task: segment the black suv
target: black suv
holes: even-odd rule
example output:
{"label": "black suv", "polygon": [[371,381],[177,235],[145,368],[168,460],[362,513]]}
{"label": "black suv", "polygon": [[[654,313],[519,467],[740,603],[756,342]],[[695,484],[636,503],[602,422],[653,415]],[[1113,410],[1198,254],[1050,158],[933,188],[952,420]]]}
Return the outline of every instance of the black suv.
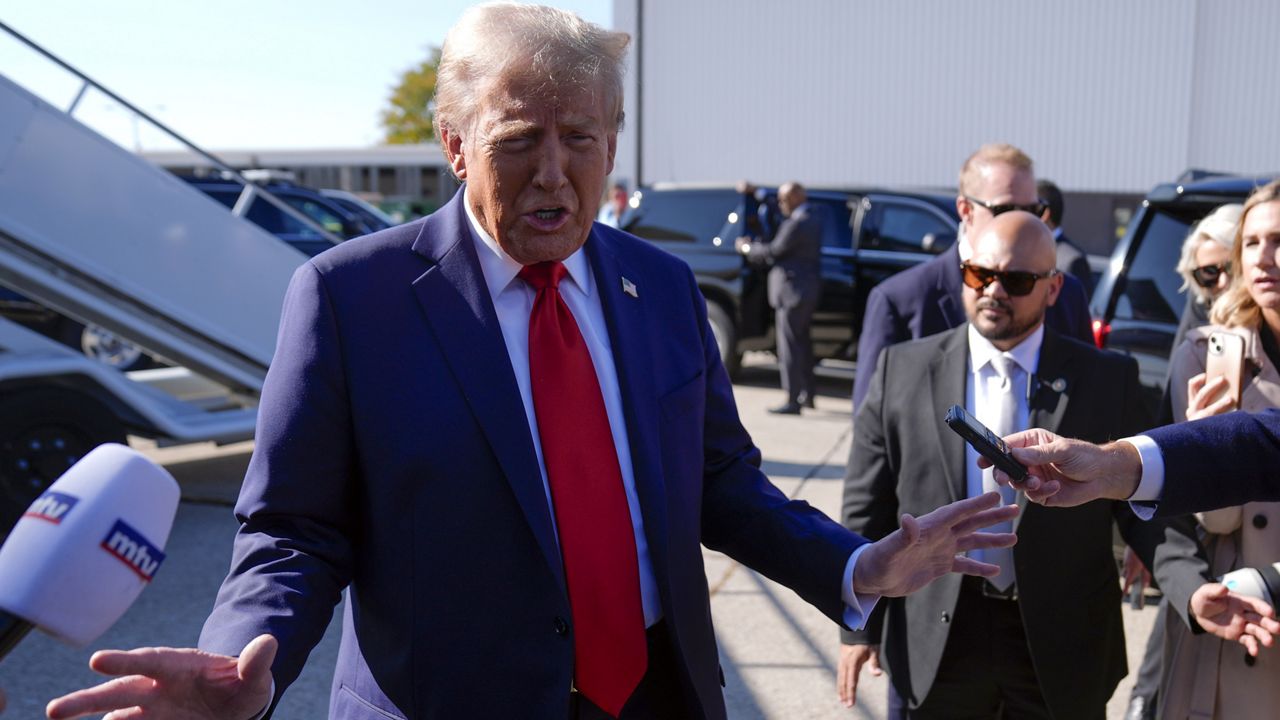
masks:
{"label": "black suv", "polygon": [[[734,247],[736,237],[769,235],[780,220],[776,208],[776,188],[760,188],[748,193],[725,187],[694,187],[665,185],[639,189],[632,197],[630,210],[623,218],[622,228],[659,246],[689,263],[707,300],[709,319],[727,369],[735,372],[745,351],[774,348],[773,315],[766,298],[766,271],[748,265]],[[822,257],[823,292],[813,325],[814,350],[818,358],[853,359],[866,298],[872,286],[895,272],[923,261],[944,250],[954,241],[958,221],[953,196],[876,190],[808,190],[808,202],[826,216]]]}
{"label": "black suv", "polygon": [[1094,292],[1091,303],[1095,341],[1099,346],[1129,354],[1137,359],[1146,400],[1155,418],[1168,374],[1168,361],[1186,300],[1185,292],[1179,290],[1183,280],[1176,270],[1183,243],[1192,226],[1215,208],[1223,204],[1243,202],[1254,189],[1270,181],[1272,177],[1245,177],[1214,175],[1189,170],[1182,181],[1157,186],[1150,191],[1129,224]]}

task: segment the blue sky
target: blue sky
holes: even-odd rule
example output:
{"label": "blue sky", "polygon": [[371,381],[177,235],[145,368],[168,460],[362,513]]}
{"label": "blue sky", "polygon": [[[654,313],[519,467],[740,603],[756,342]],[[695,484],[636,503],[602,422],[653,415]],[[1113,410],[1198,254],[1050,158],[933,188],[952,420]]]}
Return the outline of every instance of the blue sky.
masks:
{"label": "blue sky", "polygon": [[[329,0],[221,0],[217,2],[120,0],[0,0],[0,20],[207,149],[361,147],[379,143],[378,114],[401,72],[421,61],[470,3],[459,0],[371,0],[365,3]],[[0,72],[62,107],[69,103],[79,85],[0,32]],[[132,119],[104,96],[87,95],[76,116],[125,145],[159,149],[170,147],[143,126],[135,133]],[[610,26],[613,0],[552,0],[548,3],[575,11],[590,21]]]}

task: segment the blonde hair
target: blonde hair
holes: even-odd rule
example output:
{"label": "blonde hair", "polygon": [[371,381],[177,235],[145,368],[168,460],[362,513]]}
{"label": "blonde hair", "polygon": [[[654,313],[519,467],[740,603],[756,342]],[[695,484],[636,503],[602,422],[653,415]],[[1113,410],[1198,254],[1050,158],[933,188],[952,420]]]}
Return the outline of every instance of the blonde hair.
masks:
{"label": "blonde hair", "polygon": [[623,119],[622,100],[623,56],[631,38],[626,33],[612,31],[585,21],[570,12],[550,7],[497,1],[468,8],[446,36],[438,66],[434,118],[437,137],[442,143],[444,129],[463,136],[473,125],[484,93],[498,80],[528,80],[535,93],[554,99],[560,92],[603,89],[619,130]]}
{"label": "blonde hair", "polygon": [[1243,228],[1249,212],[1256,207],[1266,203],[1280,201],[1280,180],[1275,180],[1255,190],[1245,202],[1236,230],[1231,255],[1232,270],[1230,286],[1213,302],[1210,317],[1212,323],[1228,327],[1252,327],[1258,325],[1261,320],[1261,311],[1250,293],[1247,282],[1243,277],[1241,262],[1243,242]]}
{"label": "blonde hair", "polygon": [[1034,172],[1033,160],[1020,149],[1008,143],[989,143],[980,147],[964,162],[959,177],[959,191],[961,195],[974,193],[974,185],[980,181],[981,168],[993,164],[1006,164],[1025,171]]}
{"label": "blonde hair", "polygon": [[1233,249],[1234,239],[1240,224],[1243,206],[1237,203],[1220,205],[1193,226],[1184,240],[1176,270],[1184,278],[1180,290],[1190,290],[1203,302],[1207,303],[1213,300],[1212,292],[1200,286],[1195,280],[1193,273],[1197,266],[1195,256],[1201,245],[1206,242],[1215,242],[1229,251]]}

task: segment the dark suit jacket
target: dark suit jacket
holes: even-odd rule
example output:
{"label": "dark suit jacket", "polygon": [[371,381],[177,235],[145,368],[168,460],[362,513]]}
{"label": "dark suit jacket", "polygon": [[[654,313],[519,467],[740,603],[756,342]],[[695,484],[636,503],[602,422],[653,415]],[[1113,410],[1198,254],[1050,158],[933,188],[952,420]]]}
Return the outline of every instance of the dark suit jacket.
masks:
{"label": "dark suit jacket", "polygon": [[[278,694],[294,681],[346,587],[348,599],[330,709],[333,718],[567,718],[573,663],[569,608],[556,536],[518,388],[458,192],[448,205],[425,219],[342,244],[301,266],[287,291],[277,351],[264,388],[255,450],[236,510],[240,522],[231,569],[200,638],[203,649],[236,655],[256,634],[272,632],[282,643],[272,669]],[[601,300],[616,363],[641,509],[665,622],[683,675],[700,704],[690,714],[722,719],[725,713],[700,542],[783,582],[838,622],[843,614],[840,584],[849,553],[864,541],[802,502],[788,500],[759,471],[760,455],[740,423],[694,277],[684,263],[625,233],[596,224],[585,247]],[[623,277],[636,285],[638,298],[622,292]]]}
{"label": "dark suit jacket", "polygon": [[1165,466],[1165,478],[1162,497],[1156,512],[1157,516],[1172,516],[1243,504],[1250,501],[1280,501],[1280,409],[1255,414],[1239,412],[1158,428],[1145,433],[1159,445]]}
{"label": "dark suit jacket", "polygon": [[[1154,572],[1174,609],[1185,618],[1190,595],[1202,582],[1208,565],[1197,547],[1189,520],[1173,526],[1139,521],[1125,502],[1099,501],[1068,509],[1028,504],[1020,493],[1014,561],[1023,623],[1046,703],[1058,718],[1092,717],[1103,707],[1126,670],[1120,587],[1112,548],[1113,522]],[[965,401],[968,357],[967,324],[951,331],[887,348],[880,358],[867,398],[857,416],[842,515],[846,526],[875,540],[897,528],[900,513],[922,514],[967,496],[965,444],[942,422],[945,408]],[[1030,402],[1030,425],[1097,441],[1128,436],[1145,425],[1136,364],[1131,358],[1105,352],[1046,330],[1036,376],[1045,380]],[[905,599],[882,599],[865,631],[845,634],[845,642],[882,643],[883,657],[898,693],[914,706],[925,699],[936,677],[960,591],[961,578],[951,574]],[[1048,384],[1059,378],[1067,388],[1058,394]]]}
{"label": "dark suit jacket", "polygon": [[821,208],[806,204],[797,208],[782,223],[772,241],[753,244],[748,258],[752,263],[770,265],[768,277],[768,298],[771,308],[784,308],[799,305],[805,300],[814,298],[821,291],[821,249],[824,214]]}
{"label": "dark suit jacket", "polygon": [[[859,409],[867,392],[876,361],[884,347],[911,339],[926,337],[963,324],[967,321],[962,301],[962,283],[958,248],[954,245],[931,260],[893,275],[872,289],[867,301],[859,338],[853,401],[854,413]],[[1087,300],[1080,282],[1067,275],[1057,302],[1046,311],[1046,325],[1064,335],[1092,344],[1092,332]]]}

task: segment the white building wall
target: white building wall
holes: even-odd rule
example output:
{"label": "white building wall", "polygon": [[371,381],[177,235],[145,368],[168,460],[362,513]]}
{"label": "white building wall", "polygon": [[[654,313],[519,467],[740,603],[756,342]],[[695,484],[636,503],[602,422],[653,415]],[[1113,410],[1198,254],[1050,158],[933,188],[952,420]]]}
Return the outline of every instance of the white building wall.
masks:
{"label": "white building wall", "polygon": [[[620,142],[617,176],[648,183],[750,180],[773,183],[793,178],[815,185],[953,186],[961,162],[983,142],[1008,141],[1020,146],[1036,160],[1039,173],[1070,191],[1140,192],[1193,166],[1241,172],[1280,171],[1280,147],[1262,125],[1280,117],[1280,90],[1262,73],[1247,79],[1249,67],[1262,65],[1280,27],[1280,3],[1273,0],[1076,0],[1069,2],[990,0],[976,2],[824,0],[784,3],[768,0],[615,0],[615,26],[636,34],[639,17],[644,68],[636,73],[634,46],[629,81],[629,125]],[[634,105],[643,78],[642,108]]]}

